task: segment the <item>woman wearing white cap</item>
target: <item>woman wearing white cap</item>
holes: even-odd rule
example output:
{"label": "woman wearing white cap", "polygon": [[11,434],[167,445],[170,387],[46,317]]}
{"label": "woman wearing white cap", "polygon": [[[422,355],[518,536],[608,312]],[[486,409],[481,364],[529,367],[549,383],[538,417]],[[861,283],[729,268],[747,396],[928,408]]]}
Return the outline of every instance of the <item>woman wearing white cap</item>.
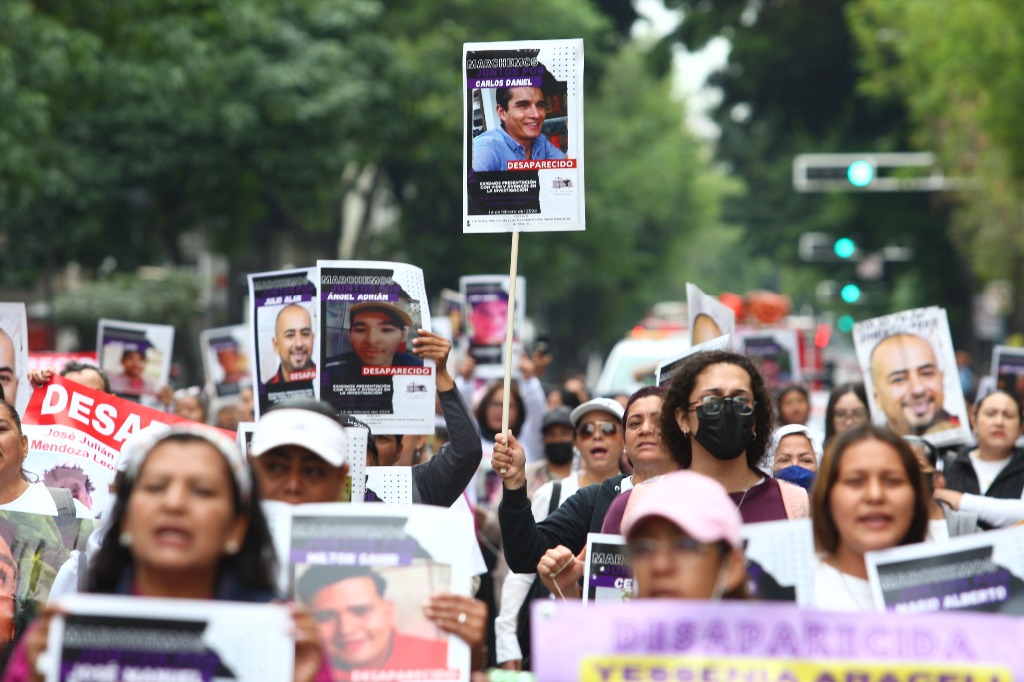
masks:
{"label": "woman wearing white cap", "polygon": [[[247,463],[232,441],[201,425],[177,425],[142,444],[130,458],[121,489],[108,520],[109,530],[90,566],[89,592],[149,597],[207,599],[266,603],[275,597],[271,539]],[[298,610],[295,616],[295,681],[330,680],[321,650],[313,617]],[[4,681],[39,680],[36,663],[46,647],[50,621],[58,607],[50,605],[25,635],[11,659]]]}

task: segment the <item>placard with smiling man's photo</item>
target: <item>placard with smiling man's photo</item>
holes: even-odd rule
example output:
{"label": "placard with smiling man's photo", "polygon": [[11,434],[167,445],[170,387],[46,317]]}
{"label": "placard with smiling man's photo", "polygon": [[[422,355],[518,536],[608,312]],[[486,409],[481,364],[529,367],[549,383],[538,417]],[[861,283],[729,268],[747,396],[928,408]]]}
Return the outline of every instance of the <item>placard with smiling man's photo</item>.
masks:
{"label": "placard with smiling man's photo", "polygon": [[585,230],[583,154],[583,41],[578,39],[466,43],[463,50],[464,134],[464,233]]}
{"label": "placard with smiling man's photo", "polygon": [[959,381],[953,345],[945,309],[929,307],[904,311],[855,323],[853,333],[857,357],[864,374],[865,387],[873,422],[879,425],[887,425],[902,436],[911,435],[923,436],[937,446],[966,442],[970,436],[967,408]]}
{"label": "placard with smiling man's photo", "polygon": [[316,293],[315,268],[300,269],[250,274],[248,278],[250,303],[252,310],[249,337],[252,350],[252,383],[255,389],[254,411],[257,419],[275,403],[296,397],[315,397],[314,382],[316,378],[315,350],[316,336],[315,297]]}

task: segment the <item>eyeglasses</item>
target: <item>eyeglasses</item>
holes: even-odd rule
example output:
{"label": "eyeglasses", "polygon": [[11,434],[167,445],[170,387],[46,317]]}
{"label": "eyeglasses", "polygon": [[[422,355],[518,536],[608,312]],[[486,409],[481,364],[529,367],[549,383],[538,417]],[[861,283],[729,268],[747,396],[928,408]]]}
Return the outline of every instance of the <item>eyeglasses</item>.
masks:
{"label": "eyeglasses", "polygon": [[835,419],[842,421],[859,421],[866,420],[867,416],[867,411],[861,408],[857,408],[852,410],[835,410],[834,415]]}
{"label": "eyeglasses", "polygon": [[577,428],[577,434],[584,437],[592,437],[597,431],[599,427],[603,435],[610,436],[616,433],[618,429],[618,425],[612,422],[599,422],[595,421],[586,423]]}
{"label": "eyeglasses", "polygon": [[697,406],[697,408],[703,410],[704,414],[711,416],[719,414],[724,408],[727,401],[733,403],[736,414],[743,415],[747,415],[752,414],[756,403],[751,397],[747,396],[725,397],[710,395],[702,398],[701,400],[690,403],[690,407]]}
{"label": "eyeglasses", "polygon": [[686,535],[682,535],[670,540],[657,540],[646,538],[641,538],[629,544],[629,553],[632,560],[637,561],[652,560],[663,547],[667,551],[671,559],[677,562],[683,562],[691,560],[713,548],[715,546],[700,542]]}

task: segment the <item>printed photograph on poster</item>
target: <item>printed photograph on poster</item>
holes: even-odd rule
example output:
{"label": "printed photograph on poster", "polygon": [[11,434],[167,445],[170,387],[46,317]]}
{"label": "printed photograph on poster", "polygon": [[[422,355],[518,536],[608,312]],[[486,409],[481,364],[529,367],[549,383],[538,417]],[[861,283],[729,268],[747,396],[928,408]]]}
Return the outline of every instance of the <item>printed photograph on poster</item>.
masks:
{"label": "printed photograph on poster", "polygon": [[583,583],[585,587],[582,598],[584,603],[619,602],[628,601],[633,598],[634,592],[633,578],[628,559],[628,551],[624,537],[620,535],[596,533],[589,533],[586,548]]}
{"label": "printed photograph on poster", "polygon": [[257,419],[274,404],[288,398],[303,397],[314,397],[316,375],[316,268],[299,269],[250,274],[248,278],[250,304],[252,308],[250,318],[250,339],[252,375],[251,381],[255,389],[254,414]]}
{"label": "printed photograph on poster", "polygon": [[818,611],[791,604],[750,601],[693,601],[652,599],[590,605],[554,600],[536,600],[531,615],[532,671],[538,680],[622,681],[627,680],[674,680],[842,681],[978,680],[1006,682],[1024,679],[1024,648],[1020,644],[1024,622],[1018,618],[972,613],[943,613],[926,617],[888,613],[854,613]]}
{"label": "printed photograph on poster", "polygon": [[811,520],[806,518],[796,520],[743,524],[741,531],[745,546],[744,555],[747,561],[748,591],[752,598],[764,601],[787,601],[813,608],[815,602],[814,583],[814,574],[816,558]]}
{"label": "printed photograph on poster", "polygon": [[4,664],[15,640],[41,611],[48,601],[51,589],[58,570],[68,559],[72,550],[83,550],[94,526],[93,519],[79,519],[70,514],[65,516],[0,510],[0,665]]}
{"label": "printed photograph on poster", "polygon": [[757,363],[766,382],[772,389],[779,389],[791,383],[799,383],[802,379],[800,360],[798,332],[793,329],[759,329],[741,333],[737,345],[738,349]]}
{"label": "printed photograph on poster", "polygon": [[697,353],[715,350],[729,350],[731,336],[727,334],[696,345],[681,353],[665,359],[658,365],[656,373],[656,385],[661,386],[667,385],[683,360]]}
{"label": "printed photograph on poster", "polygon": [[162,387],[168,385],[174,338],[174,327],[169,325],[148,324],[106,319],[101,319],[98,324],[97,354],[101,368],[107,372],[112,392],[117,396],[155,407],[161,404],[156,398],[156,392]]}
{"label": "printed photograph on poster", "polygon": [[[507,275],[474,275],[460,277],[460,292],[465,302],[465,318],[467,322],[469,339],[468,352],[475,364],[474,375],[484,379],[495,379],[504,377],[504,355],[510,287],[510,281]],[[526,281],[524,277],[516,277],[516,305],[514,313],[514,327],[513,352],[517,354],[522,349],[521,336],[525,323],[526,297]],[[518,375],[518,363],[513,363],[513,376]]]}
{"label": "printed photograph on poster", "polygon": [[[993,348],[990,376],[994,378],[996,388],[1012,394],[1017,397],[1018,401],[1024,404],[1024,348],[1000,345]],[[984,396],[980,382],[976,393],[978,397]]]}
{"label": "printed photograph on poster", "polygon": [[[23,429],[29,444],[29,451],[23,467],[28,474],[37,478],[48,486],[68,489],[77,501],[94,516],[107,509],[111,495],[109,489],[114,479],[122,445],[134,433],[152,424],[192,423],[171,413],[158,410],[92,388],[57,375],[48,384],[35,390],[23,415]],[[221,431],[233,438],[235,433]]]}
{"label": "printed photograph on poster", "polygon": [[465,166],[464,171],[464,233],[585,230],[583,147],[583,43],[582,39],[465,43],[463,49]]}
{"label": "printed photograph on poster", "polygon": [[243,387],[251,385],[252,373],[249,364],[249,329],[245,324],[204,330],[199,335],[200,348],[207,385],[212,386],[218,399],[238,396]]}
{"label": "printed photograph on poster", "polygon": [[697,285],[688,282],[686,286],[687,298],[688,320],[691,345],[697,345],[727,335],[734,339],[736,326],[735,312],[716,298],[703,292]]}
{"label": "printed photograph on poster", "polygon": [[27,316],[25,303],[0,303],[0,385],[6,401],[15,406],[19,413],[23,413],[32,389],[28,379],[29,358]]}
{"label": "printed photograph on poster", "polygon": [[1024,526],[959,536],[943,542],[929,542],[865,553],[865,562],[876,608],[903,613],[920,613],[940,611],[962,610],[1021,615],[1024,611]]}
{"label": "printed photograph on poster", "polygon": [[293,678],[295,644],[289,633],[293,627],[291,613],[284,604],[263,604],[214,600],[164,599],[109,595],[74,594],[60,600],[62,612],[51,622],[47,645],[46,682],[74,682],[106,680],[242,680],[256,682],[278,682]]}
{"label": "printed photograph on poster", "polygon": [[434,409],[436,389],[433,361],[420,359],[412,351],[417,329],[430,329],[430,316],[421,269],[402,263],[364,261],[319,261],[317,270],[320,329],[319,360],[320,366],[319,397],[341,411],[363,420],[376,433],[430,434],[434,433]]}
{"label": "printed photograph on poster", "polygon": [[93,352],[67,352],[45,351],[30,351],[28,358],[28,367],[30,371],[54,368],[59,374],[70,362],[98,366],[97,354]]}
{"label": "printed photograph on poster", "polygon": [[945,309],[929,307],[910,310],[857,322],[852,331],[857,358],[862,370],[872,419],[876,424],[889,426],[901,435],[921,435],[937,446],[968,442],[971,438],[967,408],[959,380],[953,345]]}
{"label": "printed photograph on poster", "polygon": [[[435,593],[469,594],[471,567],[471,546],[475,539],[470,519],[450,509],[413,505],[303,505],[293,509],[288,557],[295,598],[315,614],[335,679],[378,679],[369,674],[375,671],[401,672],[401,679],[468,679],[469,650],[464,642],[443,632],[423,614],[423,605]],[[366,640],[354,645],[341,634],[345,618],[357,609],[364,617]]]}

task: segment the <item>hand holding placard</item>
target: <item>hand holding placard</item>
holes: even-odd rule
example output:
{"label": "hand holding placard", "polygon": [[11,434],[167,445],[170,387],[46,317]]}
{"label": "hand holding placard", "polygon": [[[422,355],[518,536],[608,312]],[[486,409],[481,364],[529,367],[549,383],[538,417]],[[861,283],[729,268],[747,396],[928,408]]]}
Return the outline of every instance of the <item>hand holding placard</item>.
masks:
{"label": "hand holding placard", "polygon": [[519,489],[526,485],[525,467],[526,461],[525,450],[508,429],[507,436],[499,433],[495,435],[495,442],[492,454],[492,468],[500,473],[504,481],[504,487],[510,490]]}
{"label": "hand holding placard", "polygon": [[561,545],[547,551],[540,560],[537,566],[538,575],[546,587],[552,592],[559,595],[563,600],[570,598],[581,598],[577,583],[583,577],[585,565],[582,556],[575,556],[570,549]]}

